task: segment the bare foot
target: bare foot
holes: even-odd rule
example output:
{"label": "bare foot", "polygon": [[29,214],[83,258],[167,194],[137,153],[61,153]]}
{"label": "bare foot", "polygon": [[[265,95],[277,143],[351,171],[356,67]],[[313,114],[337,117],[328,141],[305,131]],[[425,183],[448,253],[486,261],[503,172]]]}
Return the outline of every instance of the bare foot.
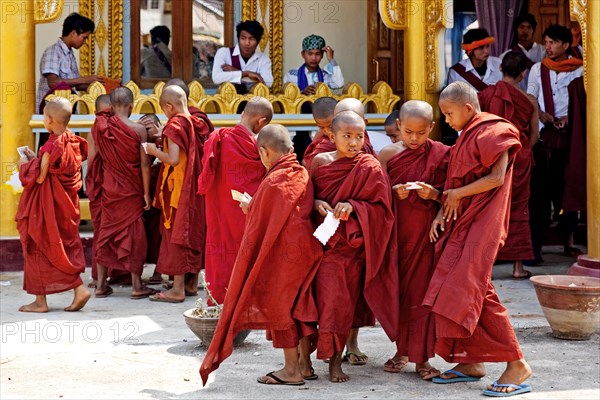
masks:
{"label": "bare foot", "polygon": [[74,311],[78,311],[83,308],[91,297],[91,293],[81,285],[74,289],[74,298],[71,305],[65,308],[64,307],[64,311],[68,311],[70,312]]}
{"label": "bare foot", "polygon": [[132,290],[130,298],[133,299],[143,299],[155,294],[159,292],[159,291],[148,287],[144,285],[137,290]]}
{"label": "bare foot", "polygon": [[344,373],[341,367],[342,361],[341,354],[331,357],[329,364],[329,369],[330,381],[334,383],[341,383],[346,382],[351,378],[346,374]]}
{"label": "bare foot", "polygon": [[[452,369],[471,377],[480,378],[485,376],[485,368],[483,363],[463,364],[461,363],[452,368]],[[457,377],[457,375],[450,373],[448,374],[441,374],[440,377],[444,379],[449,379]]]}
{"label": "bare foot", "polygon": [[392,373],[400,373],[406,366],[408,362],[408,357],[404,356],[400,356],[396,353],[393,358],[389,359],[385,362],[383,367],[384,371]]}
{"label": "bare foot", "polygon": [[423,380],[430,380],[436,377],[440,376],[440,371],[437,369],[431,366],[432,365],[428,362],[424,363],[417,363],[416,366],[416,371],[420,376]]}
{"label": "bare foot", "polygon": [[[532,375],[532,371],[530,367],[527,362],[523,359],[515,361],[507,363],[507,367],[501,376],[497,381],[498,384],[509,384],[520,385]],[[517,389],[506,387],[494,387],[490,385],[486,389],[497,392],[511,392]]]}
{"label": "bare foot", "polygon": [[[293,373],[284,368],[277,371],[274,371],[257,379],[259,383],[268,384],[303,384],[304,382],[303,378],[298,369]],[[277,379],[274,378],[279,378],[279,382]]]}
{"label": "bare foot", "polygon": [[45,301],[41,302],[36,299],[37,300],[27,305],[24,305],[19,308],[20,313],[21,312],[29,312],[40,313],[44,313],[48,312],[48,306],[46,302]]}

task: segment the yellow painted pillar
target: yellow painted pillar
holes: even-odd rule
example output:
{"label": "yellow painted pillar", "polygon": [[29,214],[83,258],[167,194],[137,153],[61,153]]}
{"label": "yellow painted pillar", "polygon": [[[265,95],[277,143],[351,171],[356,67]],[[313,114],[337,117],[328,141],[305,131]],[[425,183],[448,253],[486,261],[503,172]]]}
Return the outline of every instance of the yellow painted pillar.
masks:
{"label": "yellow painted pillar", "polygon": [[587,6],[587,46],[586,51],[587,99],[587,201],[588,255],[600,261],[600,117],[597,100],[600,99],[600,44],[597,39],[600,35],[600,1],[588,1]]}
{"label": "yellow painted pillar", "polygon": [[16,148],[20,146],[27,145],[33,149],[34,140],[29,124],[35,105],[36,90],[35,81],[35,36],[34,13],[34,0],[22,1],[0,1],[0,114],[0,239],[18,235],[16,228],[15,218],[18,202],[20,195],[14,192],[13,188],[3,183],[8,180],[19,157]]}
{"label": "yellow painted pillar", "polygon": [[426,85],[424,61],[424,51],[426,47],[424,23],[425,19],[425,9],[424,0],[416,0],[408,3],[406,7],[407,23],[407,27],[404,32],[404,91],[406,100],[426,100]]}

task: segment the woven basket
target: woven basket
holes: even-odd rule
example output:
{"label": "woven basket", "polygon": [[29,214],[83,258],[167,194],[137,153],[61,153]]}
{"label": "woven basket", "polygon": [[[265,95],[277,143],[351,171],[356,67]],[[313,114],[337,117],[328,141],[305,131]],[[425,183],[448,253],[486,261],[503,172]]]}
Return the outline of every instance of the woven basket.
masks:
{"label": "woven basket", "polygon": [[[193,315],[195,308],[186,310],[183,314],[187,325],[190,329],[200,340],[202,345],[208,347],[213,338],[219,318],[202,318]],[[233,345],[238,347],[242,344],[249,334],[250,330],[239,331],[235,338]]]}

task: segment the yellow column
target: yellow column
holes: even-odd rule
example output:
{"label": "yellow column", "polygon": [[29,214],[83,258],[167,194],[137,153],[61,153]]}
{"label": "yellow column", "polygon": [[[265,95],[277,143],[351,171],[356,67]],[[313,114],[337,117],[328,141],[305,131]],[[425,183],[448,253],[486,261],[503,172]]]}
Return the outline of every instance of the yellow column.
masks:
{"label": "yellow column", "polygon": [[33,148],[34,140],[29,124],[34,108],[36,90],[35,81],[35,51],[34,0],[22,1],[0,1],[0,104],[0,166],[0,238],[4,238],[17,235],[15,216],[20,195],[16,194],[12,188],[4,183],[8,180],[19,157],[16,148],[25,145]]}
{"label": "yellow column", "polygon": [[600,99],[600,44],[596,38],[600,37],[600,1],[588,1],[587,6],[587,47],[586,51],[587,97],[587,197],[588,255],[600,261],[600,115],[598,111],[597,99]]}

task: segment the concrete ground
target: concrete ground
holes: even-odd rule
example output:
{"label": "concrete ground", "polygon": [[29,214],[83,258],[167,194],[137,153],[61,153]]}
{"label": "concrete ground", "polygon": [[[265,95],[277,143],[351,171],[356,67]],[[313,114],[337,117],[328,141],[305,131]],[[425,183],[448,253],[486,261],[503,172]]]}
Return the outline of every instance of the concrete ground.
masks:
{"label": "concrete ground", "polygon": [[[502,373],[504,364],[487,364],[487,376],[479,382],[439,385],[420,381],[411,363],[402,374],[383,373],[382,365],[395,351],[379,327],[362,329],[359,338],[361,349],[370,356],[367,366],[344,366],[351,379],[348,383],[333,384],[327,381],[327,364],[314,360],[314,366],[319,379],[298,387],[267,386],[256,383],[256,377],[282,366],[282,353],[272,348],[262,332],[252,332],[244,344],[212,374],[208,386],[203,388],[197,371],[206,350],[185,324],[182,312],[194,306],[195,297],[180,304],[153,303],[147,300],[129,300],[130,287],[115,287],[115,294],[105,299],[92,298],[82,312],[65,313],[61,309],[71,302],[71,293],[49,296],[50,313],[44,314],[18,313],[18,306],[31,302],[33,298],[22,291],[22,272],[0,273],[1,334],[0,399],[74,398],[139,399],[300,399],[461,398],[481,398],[481,391]],[[508,309],[524,353],[534,372],[529,382],[535,391],[519,397],[541,399],[600,399],[600,341],[597,333],[588,341],[567,341],[554,338],[539,306],[531,282],[511,280],[511,264],[501,264],[494,268],[494,283],[501,299]],[[530,268],[534,274],[564,274],[573,260],[559,254],[560,247],[550,247],[546,253],[544,266]],[[452,367],[439,358],[431,361],[439,370]]]}

